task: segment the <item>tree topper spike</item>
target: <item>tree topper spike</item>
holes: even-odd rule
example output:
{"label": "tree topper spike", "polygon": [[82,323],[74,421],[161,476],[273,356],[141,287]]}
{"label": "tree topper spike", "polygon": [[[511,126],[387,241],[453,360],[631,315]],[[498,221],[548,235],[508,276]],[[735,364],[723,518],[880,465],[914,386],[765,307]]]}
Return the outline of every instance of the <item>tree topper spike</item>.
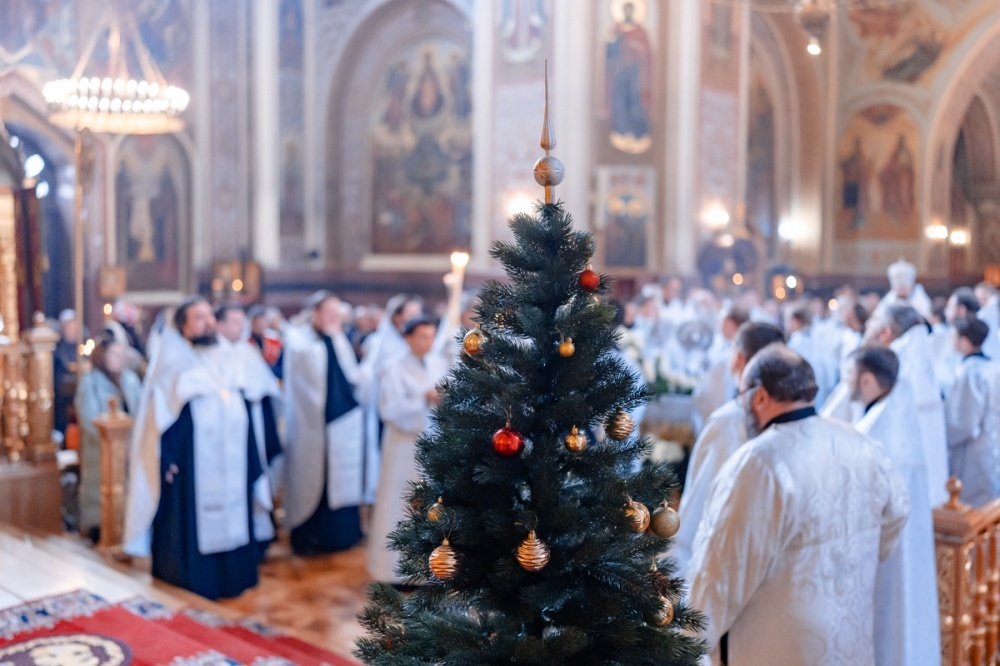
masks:
{"label": "tree topper spike", "polygon": [[549,114],[549,96],[548,73],[548,62],[546,58],[544,66],[544,104],[543,127],[540,144],[547,154],[556,147],[556,138],[552,126]]}

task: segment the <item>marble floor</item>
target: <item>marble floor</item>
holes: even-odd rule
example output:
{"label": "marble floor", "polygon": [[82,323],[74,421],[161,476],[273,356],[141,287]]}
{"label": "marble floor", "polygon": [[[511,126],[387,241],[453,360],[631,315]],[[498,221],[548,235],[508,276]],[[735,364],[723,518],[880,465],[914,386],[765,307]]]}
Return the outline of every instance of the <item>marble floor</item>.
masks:
{"label": "marble floor", "polygon": [[356,618],[366,602],[365,595],[369,580],[365,570],[365,550],[363,546],[340,553],[320,557],[304,558],[292,555],[286,540],[271,545],[267,559],[260,569],[261,580],[258,586],[236,598],[218,602],[223,606],[242,615],[252,616],[272,626],[344,656],[350,656],[355,638],[363,632]]}

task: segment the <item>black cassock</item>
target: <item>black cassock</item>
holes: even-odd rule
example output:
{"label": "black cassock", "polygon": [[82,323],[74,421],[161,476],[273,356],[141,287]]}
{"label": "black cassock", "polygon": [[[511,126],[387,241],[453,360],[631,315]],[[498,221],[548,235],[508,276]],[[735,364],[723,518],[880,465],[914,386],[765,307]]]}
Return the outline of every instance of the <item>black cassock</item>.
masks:
{"label": "black cassock", "polygon": [[161,493],[157,511],[152,527],[152,576],[210,599],[232,597],[257,584],[260,550],[253,534],[253,484],[263,474],[252,421],[248,428],[247,449],[247,480],[246,489],[250,542],[231,551],[205,555],[198,550],[194,464],[194,427],[190,404],[186,404],[175,422],[161,437],[160,470]]}
{"label": "black cassock", "polygon": [[[295,553],[302,555],[312,555],[340,551],[356,545],[362,538],[359,510],[357,506],[342,507],[334,510],[329,508],[327,485],[329,481],[328,465],[324,462],[324,485],[317,508],[305,522],[291,530],[291,545]],[[325,406],[325,423],[329,424],[358,406],[352,387],[337,361],[331,338],[321,334],[327,353],[327,386]],[[324,457],[330,454],[324,441]]]}

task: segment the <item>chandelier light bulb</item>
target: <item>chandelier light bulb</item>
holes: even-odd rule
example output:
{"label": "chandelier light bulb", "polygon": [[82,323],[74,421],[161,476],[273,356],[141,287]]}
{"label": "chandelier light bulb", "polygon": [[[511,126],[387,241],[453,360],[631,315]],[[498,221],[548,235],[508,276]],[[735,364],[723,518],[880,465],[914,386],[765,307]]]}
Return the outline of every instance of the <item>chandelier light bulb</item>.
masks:
{"label": "chandelier light bulb", "polygon": [[812,56],[817,56],[822,53],[822,49],[818,39],[813,35],[809,40],[806,49],[808,53]]}

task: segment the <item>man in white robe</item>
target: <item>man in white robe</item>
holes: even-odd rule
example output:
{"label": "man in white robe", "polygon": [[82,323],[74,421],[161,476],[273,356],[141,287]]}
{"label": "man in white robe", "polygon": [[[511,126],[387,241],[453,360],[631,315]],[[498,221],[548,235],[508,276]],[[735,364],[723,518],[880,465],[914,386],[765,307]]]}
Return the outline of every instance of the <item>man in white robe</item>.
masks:
{"label": "man in white robe", "polygon": [[130,472],[125,521],[125,538],[128,552],[139,555],[152,554],[152,576],[210,598],[235,596],[256,584],[259,553],[252,526],[253,485],[263,474],[249,422],[248,406],[229,372],[231,359],[218,344],[212,307],[202,298],[193,296],[178,306],[174,316],[174,328],[164,332],[159,352],[148,372],[133,431],[130,454]]}
{"label": "man in white robe", "polygon": [[706,615],[705,638],[711,657],[734,666],[868,666],[873,663],[874,590],[877,564],[888,557],[907,518],[908,502],[905,487],[881,447],[849,426],[817,416],[812,404],[816,391],[815,379],[807,361],[781,345],[762,350],[747,366],[741,379],[740,398],[753,439],[739,449],[724,465],[711,492],[695,540],[691,566],[690,605]]}
{"label": "man in white robe", "polygon": [[976,315],[989,326],[989,335],[983,345],[982,351],[990,358],[995,360],[1000,359],[1000,298],[995,285],[984,281],[976,285],[974,293],[980,305]]}
{"label": "man in white robe", "polygon": [[954,382],[962,356],[954,347],[952,332],[954,325],[961,320],[976,317],[981,307],[973,290],[967,287],[959,287],[949,296],[944,309],[944,323],[936,325],[932,334],[931,345],[935,353],[934,364],[939,386],[943,395],[947,396]]}
{"label": "man in white robe", "polygon": [[846,378],[852,389],[852,398],[865,406],[865,414],[855,426],[858,431],[879,442],[906,484],[911,504],[909,518],[901,533],[899,545],[879,567],[876,578],[875,607],[875,645],[877,666],[933,666],[940,663],[941,657],[934,536],[926,464],[917,424],[911,412],[913,402],[906,383],[897,383],[899,362],[894,352],[886,347],[860,347],[851,356]]}
{"label": "man in white robe", "polygon": [[887,273],[890,285],[890,291],[882,298],[876,311],[881,310],[891,305],[898,304],[908,305],[914,308],[922,317],[926,318],[930,317],[932,306],[931,300],[922,286],[916,283],[917,271],[915,266],[902,259],[889,266]]}
{"label": "man in white robe", "polygon": [[1000,496],[1000,367],[982,352],[982,346],[989,333],[988,325],[978,318],[957,321],[953,327],[953,345],[962,358],[954,385],[948,395],[945,408],[947,429],[950,474],[960,479],[963,485],[960,501],[975,507],[981,507]]}
{"label": "man in white robe", "polygon": [[724,312],[719,326],[719,330],[708,353],[709,366],[699,378],[692,397],[695,409],[693,416],[694,433],[700,433],[709,418],[717,409],[730,400],[736,389],[734,378],[731,371],[731,362],[733,341],[740,326],[750,320],[747,311],[738,306],[730,305]]}
{"label": "man in white robe", "polygon": [[931,506],[938,506],[947,500],[946,482],[948,475],[948,461],[944,411],[944,405],[936,378],[933,361],[934,353],[930,344],[930,334],[926,323],[915,309],[910,306],[895,304],[878,311],[868,321],[865,338],[866,343],[887,346],[897,354],[900,364],[900,380],[908,384],[914,399],[912,412],[920,427],[920,436],[924,445],[929,479]]}
{"label": "man in white robe", "polygon": [[[748,440],[744,414],[735,396],[712,413],[694,446],[687,469],[679,510],[680,527],[674,539],[671,552],[678,564],[678,577],[686,578],[694,538],[701,520],[707,498],[720,469],[733,453]],[[775,325],[759,322],[747,322],[739,328],[734,339],[729,371],[736,384],[746,365],[759,351],[772,344],[783,344],[785,340],[783,332]]]}
{"label": "man in white robe", "polygon": [[373,580],[398,584],[404,582],[396,572],[400,554],[388,548],[388,535],[406,515],[406,504],[404,497],[408,491],[408,485],[419,477],[416,442],[420,434],[431,428],[431,409],[441,401],[437,385],[444,377],[449,368],[446,356],[431,351],[434,342],[436,326],[431,319],[419,318],[406,324],[404,334],[409,350],[393,367],[387,368],[381,379],[379,409],[385,425],[382,442],[382,463],[378,491],[368,538],[367,569]]}
{"label": "man in white robe", "polygon": [[359,508],[374,485],[372,458],[377,456],[376,444],[365,440],[363,433],[363,412],[357,397],[359,370],[352,346],[343,332],[340,299],[327,292],[319,292],[306,304],[312,315],[309,325],[289,328],[284,342],[283,375],[285,382],[286,437],[285,494],[286,524],[291,530],[291,546],[298,555],[312,555],[333,552],[355,546],[362,538]]}
{"label": "man in white robe", "polygon": [[282,451],[277,425],[276,413],[281,400],[281,386],[270,367],[250,340],[246,313],[240,306],[225,304],[215,309],[220,346],[229,357],[228,369],[232,374],[232,382],[242,393],[250,409],[251,424],[257,446],[260,463],[265,472],[254,485],[254,510],[253,514],[255,538],[262,546],[262,552],[276,536],[271,513],[274,508],[273,498],[278,488],[279,476],[279,462]]}
{"label": "man in white robe", "polygon": [[799,302],[787,311],[785,319],[785,327],[788,348],[795,352],[807,360],[812,368],[817,382],[818,392],[814,402],[819,405],[823,405],[837,382],[837,363],[832,346],[823,344],[817,335],[813,325],[813,312],[807,302]]}

